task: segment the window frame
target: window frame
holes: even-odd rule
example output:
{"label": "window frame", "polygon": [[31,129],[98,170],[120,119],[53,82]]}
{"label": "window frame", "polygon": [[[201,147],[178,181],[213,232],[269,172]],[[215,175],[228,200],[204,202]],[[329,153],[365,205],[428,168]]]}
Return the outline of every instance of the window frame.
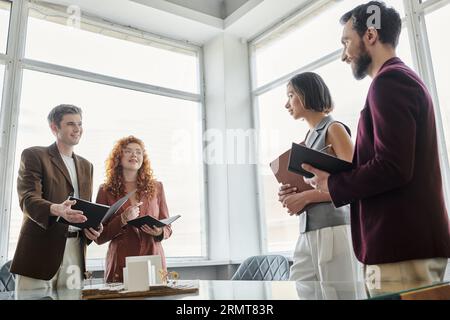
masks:
{"label": "window frame", "polygon": [[17,85],[20,84],[20,77],[15,77],[19,59],[20,45],[21,39],[20,28],[23,27],[21,20],[23,3],[19,0],[8,0],[11,4],[7,42],[7,49],[6,54],[0,54],[0,60],[5,66],[0,113],[0,129],[1,134],[0,139],[0,189],[5,191],[0,193],[0,265],[7,261],[7,254],[9,239],[10,207],[11,200],[13,172],[10,169],[15,157],[10,155],[12,143],[10,137],[17,130],[12,119],[17,118],[18,114],[11,106],[19,100],[12,92]]}
{"label": "window frame", "polygon": [[5,54],[4,54],[0,52],[0,64],[2,60],[6,60],[8,49],[9,37],[11,33],[10,31],[11,29],[11,19],[13,3],[14,0],[2,0],[2,2],[9,2],[10,4],[10,9],[9,13],[10,13],[9,17],[8,28],[8,33]]}
{"label": "window frame", "polygon": [[434,104],[437,134],[438,138],[439,156],[441,167],[444,196],[447,207],[447,211],[450,217],[450,160],[447,151],[447,146],[450,145],[450,141],[445,141],[444,127],[434,71],[430,46],[428,38],[428,31],[426,27],[426,21],[425,16],[429,13],[433,12],[447,5],[450,5],[450,0],[428,0],[424,3],[423,0],[412,0],[414,1],[403,0],[406,12],[411,18],[407,20],[409,36],[411,40],[411,48],[413,59],[419,74],[423,79],[429,90]]}
{"label": "window frame", "polygon": [[[18,0],[11,0],[12,3],[7,55],[0,54],[0,63],[4,62],[6,66],[5,70],[4,95],[2,100],[1,119],[0,125],[2,134],[0,148],[4,150],[0,155],[0,189],[5,191],[0,194],[1,209],[0,214],[0,265],[8,259],[8,251],[12,193],[12,189],[14,174],[14,164],[20,104],[23,70],[30,70],[131,90],[190,101],[199,103],[201,107],[200,114],[201,136],[206,131],[206,115],[204,85],[203,50],[200,46],[134,29],[82,13],[81,18],[81,23],[87,22],[103,28],[135,37],[141,37],[165,46],[169,46],[193,53],[197,58],[197,74],[199,93],[187,92],[119,78],[49,63],[29,59],[25,59],[26,32],[29,13],[29,9],[37,5],[42,6],[40,3]],[[201,210],[200,217],[202,234],[201,245],[201,256],[176,257],[175,260],[203,261],[208,259],[208,244],[209,234],[207,220],[208,197],[207,188],[207,169],[203,157],[205,143],[202,139],[201,149],[197,151],[202,161],[200,172],[202,173],[199,183],[200,184]],[[86,264],[95,266],[102,265],[99,260],[104,259],[89,259]],[[55,14],[66,15],[65,11],[58,11],[51,6],[49,10],[55,10]]]}

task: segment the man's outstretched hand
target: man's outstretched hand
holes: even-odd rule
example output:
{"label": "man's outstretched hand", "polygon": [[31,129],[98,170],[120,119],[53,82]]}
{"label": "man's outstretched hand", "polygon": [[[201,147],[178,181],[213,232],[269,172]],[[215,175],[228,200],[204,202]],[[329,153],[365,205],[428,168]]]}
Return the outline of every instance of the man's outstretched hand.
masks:
{"label": "man's outstretched hand", "polygon": [[87,221],[87,217],[83,215],[83,212],[79,210],[75,210],[71,209],[71,206],[75,205],[76,201],[74,200],[65,200],[63,203],[59,204],[52,204],[50,207],[50,211],[52,215],[64,218],[67,221],[71,223],[83,223]]}

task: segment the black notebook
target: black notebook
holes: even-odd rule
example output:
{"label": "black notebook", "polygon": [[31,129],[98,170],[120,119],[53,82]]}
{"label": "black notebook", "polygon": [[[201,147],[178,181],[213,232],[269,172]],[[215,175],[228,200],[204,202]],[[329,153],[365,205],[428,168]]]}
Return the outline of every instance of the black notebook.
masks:
{"label": "black notebook", "polygon": [[155,218],[147,215],[128,221],[127,223],[135,227],[139,228],[144,225],[147,225],[151,227],[155,226],[158,227],[163,227],[169,225],[180,217],[180,215],[178,215],[164,219],[160,220],[158,220]]}
{"label": "black notebook", "polygon": [[70,197],[69,200],[76,200],[76,204],[71,207],[74,210],[79,210],[83,212],[87,219],[84,223],[71,223],[67,221],[62,217],[58,217],[57,222],[68,224],[82,229],[93,227],[91,228],[98,228],[100,224],[106,222],[113,214],[117,212],[128,199],[134,194],[136,190],[131,192],[117,201],[111,206],[95,203],[73,197]]}
{"label": "black notebook", "polygon": [[332,174],[350,170],[354,169],[352,163],[342,160],[328,154],[294,143],[292,145],[288,168],[289,171],[294,172],[307,178],[312,178],[314,175],[311,173],[302,169],[301,165],[305,163],[310,165],[316,168],[327,172]]}

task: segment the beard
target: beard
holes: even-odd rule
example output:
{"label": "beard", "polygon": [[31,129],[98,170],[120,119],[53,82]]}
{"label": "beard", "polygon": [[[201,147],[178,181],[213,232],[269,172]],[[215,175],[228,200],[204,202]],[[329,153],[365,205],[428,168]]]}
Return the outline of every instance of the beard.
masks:
{"label": "beard", "polygon": [[352,69],[354,77],[358,80],[362,80],[363,79],[368,75],[368,71],[369,67],[372,63],[372,59],[367,50],[363,42],[361,41],[360,49],[360,53],[358,58],[355,61],[354,67]]}

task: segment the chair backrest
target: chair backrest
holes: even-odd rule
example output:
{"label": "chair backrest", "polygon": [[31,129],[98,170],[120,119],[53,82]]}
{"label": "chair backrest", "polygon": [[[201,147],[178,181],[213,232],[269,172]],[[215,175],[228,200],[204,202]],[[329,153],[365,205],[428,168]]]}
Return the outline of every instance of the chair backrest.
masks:
{"label": "chair backrest", "polygon": [[248,258],[240,265],[238,269],[233,276],[231,280],[266,280],[270,281],[287,280],[289,279],[289,263],[286,257],[279,255],[262,255],[258,256],[253,256]]}
{"label": "chair backrest", "polygon": [[12,261],[8,261],[1,267],[0,272],[0,292],[7,291],[13,291],[15,288],[15,280],[14,275],[10,272],[11,262]]}

